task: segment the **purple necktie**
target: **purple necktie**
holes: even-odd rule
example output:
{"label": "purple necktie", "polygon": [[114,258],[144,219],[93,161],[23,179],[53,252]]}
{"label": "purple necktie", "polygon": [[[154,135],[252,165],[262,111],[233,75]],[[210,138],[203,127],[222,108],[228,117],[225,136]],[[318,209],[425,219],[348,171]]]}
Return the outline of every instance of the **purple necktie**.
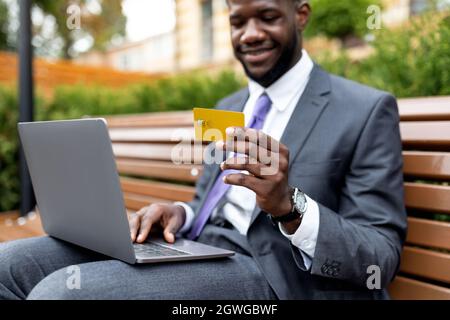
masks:
{"label": "purple necktie", "polygon": [[[188,239],[195,240],[199,236],[216,206],[229,189],[231,186],[224,183],[223,178],[227,175],[238,172],[235,170],[224,170],[218,177],[215,183],[211,189],[201,209],[194,222],[192,229],[188,235]],[[250,121],[248,127],[258,130],[262,129],[267,116],[272,106],[272,102],[266,93],[264,93],[258,98]]]}

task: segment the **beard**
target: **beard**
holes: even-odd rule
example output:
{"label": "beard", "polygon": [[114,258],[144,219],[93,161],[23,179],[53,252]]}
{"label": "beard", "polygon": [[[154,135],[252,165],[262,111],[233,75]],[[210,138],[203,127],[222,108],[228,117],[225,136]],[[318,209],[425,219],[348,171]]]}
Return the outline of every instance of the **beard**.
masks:
{"label": "beard", "polygon": [[246,74],[249,78],[266,88],[268,87],[282,77],[292,66],[292,62],[296,54],[297,48],[299,44],[299,39],[297,35],[295,35],[293,40],[284,48],[280,57],[277,61],[273,68],[263,75],[258,77],[251,72],[244,63],[243,59],[239,58],[238,59],[242,64]]}

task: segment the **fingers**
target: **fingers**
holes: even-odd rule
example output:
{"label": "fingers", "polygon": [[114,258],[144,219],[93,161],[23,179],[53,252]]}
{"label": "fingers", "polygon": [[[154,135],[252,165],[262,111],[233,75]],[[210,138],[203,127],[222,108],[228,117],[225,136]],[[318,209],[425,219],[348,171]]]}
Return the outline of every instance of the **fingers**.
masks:
{"label": "fingers", "polygon": [[247,158],[238,158],[234,157],[227,160],[221,164],[221,170],[225,171],[226,170],[248,171],[251,174],[262,179],[264,174],[266,166],[261,163],[257,162],[256,163],[251,161]]}
{"label": "fingers", "polygon": [[225,177],[224,178],[224,183],[231,185],[240,186],[245,187],[253,191],[258,195],[260,194],[264,194],[264,190],[265,186],[264,183],[265,181],[256,177],[248,175],[242,174],[231,174]]}
{"label": "fingers", "polygon": [[[227,138],[226,142],[220,141],[216,143],[216,148],[221,149],[228,152],[232,152],[243,155],[248,157],[247,161],[252,164],[255,164],[259,162],[265,165],[278,168],[280,163],[289,162],[289,151],[287,147],[271,137],[258,130],[243,128],[227,128]],[[243,160],[242,156],[239,161]]]}
{"label": "fingers", "polygon": [[179,223],[177,217],[173,216],[169,219],[169,220],[167,224],[164,229],[163,234],[165,241],[172,244],[175,242],[175,235],[177,231],[179,228]]}
{"label": "fingers", "polygon": [[150,206],[147,210],[142,216],[140,223],[139,231],[137,239],[138,244],[139,243],[143,243],[147,238],[151,230],[153,225],[159,221],[162,215],[162,210],[157,206]]}
{"label": "fingers", "polygon": [[[246,161],[251,163],[255,163],[260,162],[267,165],[271,164],[271,162],[276,161],[277,156],[280,154],[274,153],[252,142],[246,141],[234,141],[224,143],[219,141],[216,145],[217,148],[228,152],[232,152],[243,155],[247,157]],[[241,161],[246,158],[241,157],[240,162]]]}
{"label": "fingers", "polygon": [[170,210],[167,210],[165,217],[163,217],[162,221],[162,225],[164,229],[163,232],[164,239],[169,243],[173,244],[175,241],[175,235],[185,222],[186,217],[186,213],[184,207],[177,205],[173,205],[175,206],[170,206]]}
{"label": "fingers", "polygon": [[247,141],[255,144],[269,151],[278,153],[279,151],[283,149],[281,143],[275,139],[261,131],[249,128],[235,127],[231,127],[226,130],[227,138],[227,142],[240,141]]}
{"label": "fingers", "polygon": [[135,242],[140,227],[141,219],[141,218],[146,211],[147,211],[148,207],[144,207],[135,213],[129,215],[129,224],[131,237],[133,242]]}
{"label": "fingers", "polygon": [[129,216],[129,221],[130,231],[132,242],[135,242],[136,240],[137,233],[139,229],[141,216],[136,213],[133,214]]}
{"label": "fingers", "polygon": [[154,204],[149,207],[144,208],[129,217],[130,231],[133,242],[142,243],[146,241],[150,233],[154,227],[163,227],[163,233],[165,240],[169,243],[175,243],[175,234],[182,226],[185,220],[185,212],[183,207],[164,204]]}
{"label": "fingers", "polygon": [[[238,156],[232,157],[233,161],[228,162],[228,164],[252,164],[250,165],[261,164],[267,166],[277,166],[283,156],[278,153],[271,152],[253,143],[247,142],[234,142],[231,144],[227,144],[222,148],[228,152],[234,152]],[[220,143],[218,143],[218,147],[221,147]]]}

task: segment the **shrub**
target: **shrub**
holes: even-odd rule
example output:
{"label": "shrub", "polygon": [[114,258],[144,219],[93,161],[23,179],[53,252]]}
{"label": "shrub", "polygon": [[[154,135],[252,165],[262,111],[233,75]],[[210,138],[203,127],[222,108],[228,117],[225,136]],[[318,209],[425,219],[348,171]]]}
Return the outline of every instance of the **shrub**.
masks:
{"label": "shrub", "polygon": [[205,107],[213,107],[217,101],[242,87],[245,82],[231,71],[223,71],[214,77],[199,73],[188,75],[182,75],[156,81],[152,84],[143,84],[117,89],[103,87],[67,86],[62,86],[55,89],[53,99],[38,113],[38,118],[42,120],[51,120],[72,118],[78,118],[88,115],[92,116],[137,113],[188,110],[198,106]]}
{"label": "shrub", "polygon": [[380,6],[381,2],[378,0],[342,0],[338,1],[334,0],[311,0],[312,14],[308,28],[306,30],[306,34],[308,37],[318,35],[324,35],[330,38],[338,38],[342,40],[348,37],[355,36],[361,37],[367,33],[367,24],[366,22],[368,17],[367,10],[369,6],[374,5]]}
{"label": "shrub", "polygon": [[372,70],[378,82],[374,85],[382,85],[392,92],[401,97],[411,96],[450,95],[450,15],[440,19],[435,15],[426,15],[413,22],[411,26],[403,30],[399,30],[391,34],[384,33],[375,44],[377,54],[367,61]]}
{"label": "shrub", "polygon": [[4,88],[0,87],[0,212],[19,208],[18,207],[20,198],[19,193],[20,186],[19,179],[18,154],[18,139],[16,127],[18,120],[18,105],[15,92],[9,88]]}
{"label": "shrub", "polygon": [[450,15],[436,14],[425,15],[411,22],[409,26],[396,30],[381,30],[376,34],[377,38],[373,44],[375,51],[370,57],[358,62],[351,62],[344,50],[335,57],[329,53],[325,53],[317,59],[321,65],[329,71],[337,74],[393,93],[399,97],[446,95],[450,94]]}

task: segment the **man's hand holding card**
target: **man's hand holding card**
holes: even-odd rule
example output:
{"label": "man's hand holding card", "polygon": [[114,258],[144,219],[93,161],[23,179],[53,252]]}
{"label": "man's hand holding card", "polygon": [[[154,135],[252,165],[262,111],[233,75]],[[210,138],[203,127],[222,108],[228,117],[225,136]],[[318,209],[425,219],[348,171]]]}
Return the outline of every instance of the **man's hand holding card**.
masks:
{"label": "man's hand holding card", "polygon": [[288,184],[289,156],[288,148],[275,139],[258,130],[244,127],[244,113],[217,110],[201,109],[194,109],[196,139],[216,143],[216,149],[239,156],[232,156],[220,165],[222,170],[237,170],[242,172],[228,175],[224,178],[224,182],[231,185],[242,186],[255,192],[258,206],[266,212],[275,216],[287,214],[292,209],[291,196],[292,191]]}

